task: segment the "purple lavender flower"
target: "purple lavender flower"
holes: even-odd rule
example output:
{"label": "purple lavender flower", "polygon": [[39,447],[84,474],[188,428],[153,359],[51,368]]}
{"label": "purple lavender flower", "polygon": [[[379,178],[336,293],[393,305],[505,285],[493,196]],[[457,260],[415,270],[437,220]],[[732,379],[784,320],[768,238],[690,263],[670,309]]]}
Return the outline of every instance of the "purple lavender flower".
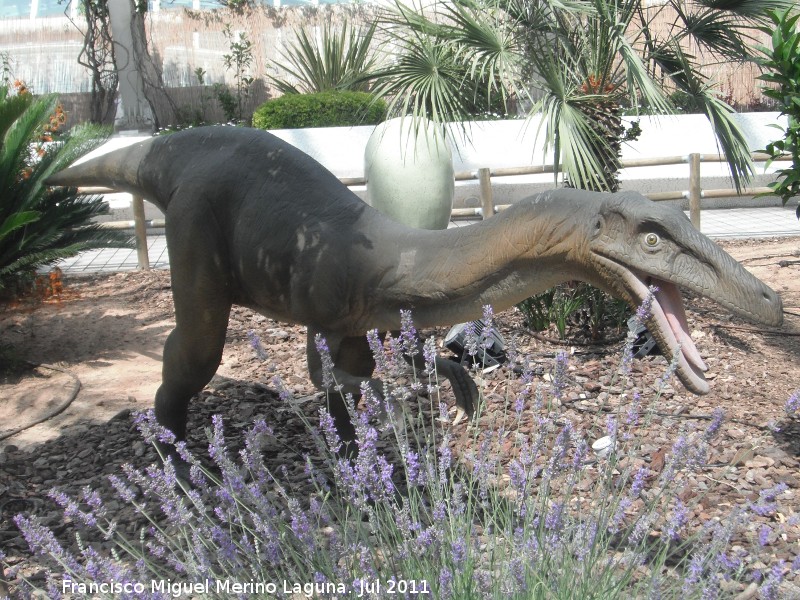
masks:
{"label": "purple lavender flower", "polygon": [[492,305],[484,305],[483,308],[482,318],[484,325],[480,333],[480,346],[483,350],[490,348],[493,343],[493,336],[495,332],[494,315]]}
{"label": "purple lavender flower", "polygon": [[441,484],[444,485],[448,480],[448,473],[451,467],[452,461],[452,453],[449,444],[449,434],[446,433],[438,449],[438,459],[439,479]]}
{"label": "purple lavender flower", "polygon": [[435,363],[437,355],[436,343],[434,337],[430,337],[425,340],[423,347],[423,356],[425,363],[425,371],[428,376],[433,376],[436,370]]}
{"label": "purple lavender flower", "polygon": [[641,401],[641,394],[637,391],[634,392],[632,400],[626,412],[625,425],[632,428],[638,425],[640,417]]}
{"label": "purple lavender flower", "polygon": [[288,389],[283,382],[279,375],[274,375],[271,382],[278,392],[280,400],[285,403],[290,401],[293,397],[292,391]]}
{"label": "purple lavender flower", "polygon": [[294,498],[288,498],[288,506],[291,520],[290,525],[292,532],[295,536],[309,551],[313,551],[316,545],[311,524],[307,516],[301,508],[298,501]]}
{"label": "purple lavender flower", "polygon": [[324,436],[329,449],[333,454],[338,454],[340,449],[341,449],[342,443],[335,426],[335,421],[326,408],[322,407],[319,409],[320,427]]}
{"label": "purple lavender flower", "polygon": [[655,298],[655,294],[659,289],[654,286],[649,286],[647,295],[637,309],[634,318],[634,325],[628,332],[623,350],[620,366],[620,372],[625,377],[630,376],[633,357],[633,346],[637,339],[637,331],[640,327],[645,325],[646,321],[650,318],[652,310],[652,304]]}
{"label": "purple lavender flower", "polygon": [[515,458],[510,461],[508,467],[508,472],[512,488],[517,494],[518,501],[524,500],[524,497],[527,490],[527,483],[528,481],[527,472],[519,460]]}
{"label": "purple lavender flower", "polygon": [[771,488],[759,491],[759,500],[756,504],[751,503],[750,508],[753,512],[761,516],[767,516],[772,514],[778,509],[777,502],[777,497],[788,489],[786,482],[781,482]]}
{"label": "purple lavender flower", "polygon": [[612,446],[616,442],[618,430],[618,425],[617,420],[615,415],[609,414],[606,419],[606,435],[610,437],[612,442]]}
{"label": "purple lavender flower", "polygon": [[642,514],[636,523],[628,539],[628,543],[635,545],[639,544],[649,532],[654,518],[654,515],[650,513]]}
{"label": "purple lavender flower", "polygon": [[450,423],[450,418],[447,404],[443,401],[440,401],[438,405],[439,410],[439,414],[438,418],[441,423]]}
{"label": "purple lavender flower", "polygon": [[445,600],[451,598],[453,593],[452,585],[453,581],[453,575],[448,567],[444,566],[440,571],[439,578],[439,591],[438,598]]}
{"label": "purple lavender flower", "polygon": [[616,534],[620,529],[624,519],[626,512],[631,506],[633,502],[629,494],[620,499],[614,514],[609,521],[608,526],[609,532]]}
{"label": "purple lavender flower", "polygon": [[113,474],[108,476],[108,479],[116,491],[118,496],[127,503],[132,504],[136,498],[136,492],[130,487],[119,477]]}
{"label": "purple lavender flower", "polygon": [[543,475],[546,480],[552,479],[555,475],[561,471],[564,465],[562,463],[567,454],[572,434],[572,424],[568,419],[556,438],[555,444]]}
{"label": "purple lavender flower", "polygon": [[90,527],[97,527],[97,517],[93,511],[83,511],[79,508],[78,503],[63,492],[56,489],[52,489],[48,492],[48,496],[64,509],[65,516],[79,521]]}
{"label": "purple lavender flower", "polygon": [[33,552],[42,556],[50,556],[55,558],[66,568],[75,572],[80,572],[81,568],[75,559],[70,553],[66,552],[50,530],[42,525],[35,517],[29,517],[19,514],[14,517],[14,521],[16,525],[20,530],[29,546]]}
{"label": "purple lavender flower", "polygon": [[[375,418],[379,416],[383,407],[384,402],[382,397],[374,391],[369,381],[362,381],[360,385],[360,389],[362,404],[366,410],[365,409],[367,419]],[[387,407],[387,413],[391,414],[391,410]]]}
{"label": "purple lavender flower", "polygon": [[566,351],[559,351],[556,355],[555,365],[551,384],[553,397],[560,401],[563,397],[564,391],[567,387],[568,359],[568,355]]}
{"label": "purple lavender flower", "polygon": [[407,356],[412,357],[418,354],[418,348],[419,342],[416,329],[413,323],[412,315],[410,310],[400,310],[401,321],[400,340],[401,340],[403,351]]}
{"label": "purple lavender flower", "polygon": [[634,476],[633,483],[632,481],[630,492],[631,497],[638,498],[644,488],[645,483],[650,471],[646,467],[642,466],[637,471]]}
{"label": "purple lavender flower", "polygon": [[783,580],[784,562],[779,560],[771,569],[769,574],[765,579],[759,589],[759,597],[765,600],[777,600],[780,586]]}
{"label": "purple lavender flower", "polygon": [[409,450],[404,454],[404,461],[406,468],[407,480],[409,485],[414,486],[421,486],[425,485],[425,480],[424,473],[420,467],[419,456],[415,451]]}
{"label": "purple lavender flower", "polygon": [[439,523],[445,522],[447,519],[447,508],[445,502],[442,500],[438,500],[434,502],[432,513],[434,522]]}
{"label": "purple lavender flower", "polygon": [[478,350],[481,343],[479,333],[476,329],[475,322],[469,322],[465,325],[464,332],[464,346],[469,356],[474,357],[478,354]]}
{"label": "purple lavender flower", "polygon": [[672,516],[667,523],[665,529],[666,537],[671,540],[676,541],[680,539],[680,532],[687,524],[689,515],[687,508],[681,500],[677,498],[673,511]]}
{"label": "purple lavender flower", "polygon": [[458,566],[466,560],[467,556],[467,545],[464,538],[460,538],[451,542],[451,555],[454,565]]}
{"label": "purple lavender flower", "polygon": [[551,531],[557,531],[561,529],[563,518],[564,504],[556,501],[550,508],[545,519],[545,528]]}
{"label": "purple lavender flower", "polygon": [[680,470],[685,467],[687,462],[690,448],[686,437],[681,435],[673,444],[667,461],[661,475],[661,481],[667,483],[671,482]]}
{"label": "purple lavender flower", "polygon": [[389,374],[389,371],[385,354],[383,341],[381,338],[377,329],[368,330],[366,337],[371,351],[376,364],[376,372],[380,375],[385,375]]}
{"label": "purple lavender flower", "polygon": [[526,361],[522,369],[521,377],[520,379],[521,385],[520,389],[515,398],[513,406],[514,411],[517,418],[520,418],[525,408],[525,404],[527,400],[531,395],[533,379],[533,369],[531,361]]}
{"label": "purple lavender flower", "polygon": [[772,529],[766,524],[762,524],[758,532],[758,542],[761,547],[768,545],[770,536]]}
{"label": "purple lavender flower", "polygon": [[701,437],[707,443],[711,441],[716,436],[720,429],[725,416],[725,411],[720,407],[716,407],[713,412],[711,421]]}
{"label": "purple lavender flower", "polygon": [[328,389],[333,389],[335,381],[333,373],[334,365],[327,342],[321,334],[317,333],[314,338],[316,350],[319,353],[322,365],[322,380],[323,388]]}
{"label": "purple lavender flower", "polygon": [[153,409],[134,413],[134,423],[145,441],[151,444],[158,442],[166,444],[172,444],[176,441],[174,434],[159,424],[157,423]]}
{"label": "purple lavender flower", "polygon": [[264,348],[261,340],[254,330],[247,330],[247,336],[251,346],[254,352],[256,357],[261,361],[267,361],[268,355]]}
{"label": "purple lavender flower", "polygon": [[785,411],[789,417],[793,417],[800,412],[800,389],[799,391],[794,392],[787,401],[784,407]]}

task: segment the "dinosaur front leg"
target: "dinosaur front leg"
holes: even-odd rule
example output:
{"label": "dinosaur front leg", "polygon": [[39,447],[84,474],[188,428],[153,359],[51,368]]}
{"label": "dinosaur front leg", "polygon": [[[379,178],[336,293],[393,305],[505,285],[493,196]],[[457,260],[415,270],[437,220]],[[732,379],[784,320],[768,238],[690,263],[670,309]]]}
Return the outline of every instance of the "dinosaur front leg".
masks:
{"label": "dinosaur front leg", "polygon": [[[307,337],[307,357],[309,373],[313,384],[318,388],[328,392],[328,409],[333,419],[340,438],[352,452],[356,446],[347,443],[355,441],[355,429],[351,421],[344,399],[347,394],[351,394],[355,405],[360,399],[362,382],[367,382],[378,394],[382,387],[380,380],[372,378],[375,362],[365,336],[345,337],[327,332],[321,332],[309,326]],[[335,382],[327,388],[322,358],[315,344],[315,337],[318,332],[324,337],[334,366],[330,370]]]}
{"label": "dinosaur front leg", "polygon": [[[191,398],[203,389],[216,372],[221,360],[232,302],[227,270],[218,258],[222,253],[213,243],[214,237],[203,224],[213,223],[213,219],[196,219],[197,230],[182,228],[175,228],[172,221],[168,221],[168,248],[172,265],[171,278],[176,326],[168,337],[163,350],[162,381],[155,398],[155,414],[157,422],[172,432],[178,441],[185,440],[188,406]],[[174,455],[174,449],[165,447],[165,451]]]}

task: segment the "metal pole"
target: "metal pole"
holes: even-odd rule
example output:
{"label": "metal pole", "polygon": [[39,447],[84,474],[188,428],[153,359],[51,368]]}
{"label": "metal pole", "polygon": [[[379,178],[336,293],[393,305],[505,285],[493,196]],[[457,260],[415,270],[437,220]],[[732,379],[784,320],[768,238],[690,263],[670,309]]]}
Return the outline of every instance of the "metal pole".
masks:
{"label": "metal pole", "polygon": [[481,208],[483,219],[486,219],[494,215],[495,209],[493,199],[493,194],[491,184],[491,174],[489,168],[482,168],[478,170],[478,177],[480,185]]}
{"label": "metal pole", "polygon": [[147,271],[150,267],[147,243],[147,237],[143,198],[139,196],[133,196],[132,202],[134,217],[134,229],[136,242],[138,263],[139,268]]}
{"label": "metal pole", "polygon": [[689,185],[689,201],[690,219],[695,228],[699,231],[701,226],[701,196],[702,198],[700,169],[701,161],[701,155],[697,153],[693,153],[689,155],[690,170]]}

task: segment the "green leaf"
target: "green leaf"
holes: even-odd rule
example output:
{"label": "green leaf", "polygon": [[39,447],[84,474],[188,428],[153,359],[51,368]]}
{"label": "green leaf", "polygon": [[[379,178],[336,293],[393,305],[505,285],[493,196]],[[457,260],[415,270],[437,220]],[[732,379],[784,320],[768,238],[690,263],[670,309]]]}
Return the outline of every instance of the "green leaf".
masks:
{"label": "green leaf", "polygon": [[35,211],[28,211],[15,213],[6,218],[4,222],[0,226],[0,240],[1,240],[12,232],[22,227],[39,219],[41,215]]}

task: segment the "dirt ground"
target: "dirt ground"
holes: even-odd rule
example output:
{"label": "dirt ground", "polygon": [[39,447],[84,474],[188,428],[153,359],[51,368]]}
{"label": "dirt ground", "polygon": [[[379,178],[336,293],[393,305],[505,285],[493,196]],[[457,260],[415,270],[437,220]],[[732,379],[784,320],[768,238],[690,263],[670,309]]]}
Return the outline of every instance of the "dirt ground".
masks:
{"label": "dirt ground", "polygon": [[[160,380],[162,346],[172,327],[172,305],[168,270],[67,277],[61,298],[0,306],[0,345],[13,349],[14,355],[29,362],[66,368],[80,380],[80,392],[67,410],[43,423],[26,429],[4,442],[23,447],[57,437],[61,430],[85,422],[105,423],[123,409],[149,409]],[[800,237],[722,242],[724,248],[782,296],[786,313],[783,329],[769,332],[728,315],[724,310],[709,303],[686,301],[699,347],[711,358],[711,393],[699,401],[705,405],[729,408],[731,416],[758,415],[760,425],[779,417],[783,403],[800,385],[800,252]],[[283,375],[301,393],[314,393],[305,374],[305,337],[303,328],[282,325],[242,308],[233,309],[227,343],[219,375],[244,380],[258,365],[247,340],[247,330],[255,331],[285,369]],[[6,380],[0,388],[0,435],[41,417],[58,404],[59,394],[48,390],[73,384],[64,373],[41,369],[22,379]]]}
{"label": "dirt ground", "polygon": [[[121,410],[149,408],[160,380],[162,346],[172,326],[172,306],[168,271],[149,271],[66,278],[60,298],[0,305],[0,352],[43,366],[8,375],[0,382],[0,545],[16,548],[21,542],[10,519],[13,509],[30,508],[33,496],[53,483],[65,484],[70,477],[86,481],[85,469],[75,468],[75,456],[88,453],[74,444],[97,444]],[[790,489],[782,498],[782,519],[800,512],[800,424],[787,420],[783,407],[790,395],[800,389],[800,237],[721,242],[724,248],[783,297],[786,321],[780,330],[771,330],[731,317],[724,309],[703,299],[687,297],[687,307],[694,340],[710,369],[711,394],[695,398],[675,380],[663,398],[663,413],[676,416],[663,422],[674,427],[679,415],[708,415],[718,405],[726,410],[726,423],[714,459],[731,467],[735,476],[726,471],[728,493],[747,498],[765,485],[785,481]],[[253,400],[258,389],[269,388],[270,377],[248,343],[247,331],[256,331],[281,377],[299,398],[315,395],[305,372],[305,329],[277,323],[237,306],[232,313],[223,362],[211,387],[218,400],[241,390],[238,420],[245,421],[259,408]],[[576,416],[600,406],[614,386],[604,374],[619,354],[619,345],[606,349],[572,349],[569,400]],[[524,350],[546,362],[560,346],[529,337],[521,327],[519,315],[509,311],[498,316],[505,336],[518,338]],[[790,561],[800,552],[800,528],[794,527],[775,543],[773,556]],[[656,379],[665,366],[663,357],[648,358],[636,364],[638,377]],[[30,465],[43,458],[50,468],[40,477]],[[222,385],[226,382],[251,382],[257,388]],[[700,505],[699,511],[710,512],[714,507]],[[22,550],[8,554],[22,560]],[[46,418],[67,403],[62,412]]]}

